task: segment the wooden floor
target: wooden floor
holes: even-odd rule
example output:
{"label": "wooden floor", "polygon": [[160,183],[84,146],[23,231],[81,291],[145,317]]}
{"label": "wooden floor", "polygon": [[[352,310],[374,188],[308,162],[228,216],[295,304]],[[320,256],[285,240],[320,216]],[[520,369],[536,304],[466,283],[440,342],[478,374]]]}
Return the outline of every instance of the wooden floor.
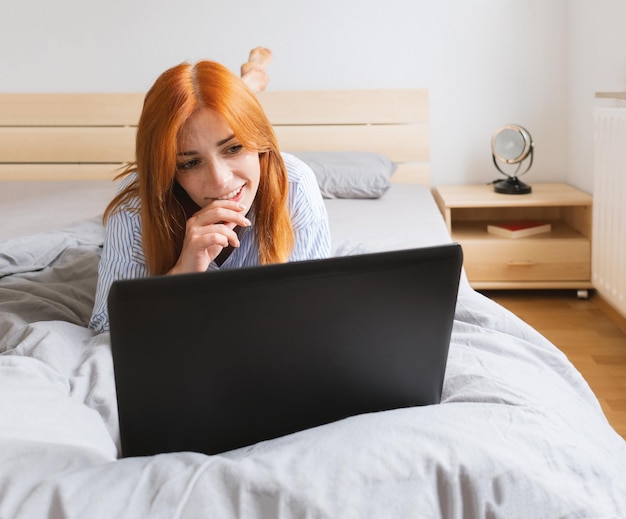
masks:
{"label": "wooden floor", "polygon": [[496,301],[531,325],[564,352],[585,378],[598,398],[609,421],[616,431],[626,439],[626,333],[624,320],[604,310],[606,306],[598,297],[593,295],[587,300],[577,298],[575,291],[484,291],[485,295]]}

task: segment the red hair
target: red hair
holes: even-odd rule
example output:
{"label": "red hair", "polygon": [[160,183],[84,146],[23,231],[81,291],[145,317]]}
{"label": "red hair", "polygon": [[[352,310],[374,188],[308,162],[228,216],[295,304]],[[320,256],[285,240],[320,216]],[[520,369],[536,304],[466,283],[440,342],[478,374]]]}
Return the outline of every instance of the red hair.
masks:
{"label": "red hair", "polygon": [[175,264],[181,252],[187,218],[192,215],[185,212],[181,189],[175,189],[177,142],[181,129],[190,116],[201,108],[209,108],[224,117],[238,139],[245,148],[259,153],[261,171],[259,185],[254,203],[256,240],[262,264],[287,261],[293,247],[294,237],[287,203],[288,183],[286,168],[279,151],[274,131],[257,98],[239,78],[225,67],[215,62],[202,61],[193,65],[184,63],[167,70],[159,77],[146,96],[136,135],[136,162],[129,165],[120,176],[136,172],[136,180],[114,198],[105,211],[105,219],[125,202],[136,196],[140,196],[143,247],[148,271],[154,275],[167,273]]}

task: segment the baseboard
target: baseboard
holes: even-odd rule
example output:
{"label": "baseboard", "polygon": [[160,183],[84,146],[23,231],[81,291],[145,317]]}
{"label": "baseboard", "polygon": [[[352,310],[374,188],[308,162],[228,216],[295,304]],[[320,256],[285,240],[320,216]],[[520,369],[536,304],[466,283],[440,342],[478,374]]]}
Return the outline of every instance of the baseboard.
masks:
{"label": "baseboard", "polygon": [[622,332],[626,334],[626,318],[618,311],[595,290],[590,298],[597,307],[615,324],[619,327]]}

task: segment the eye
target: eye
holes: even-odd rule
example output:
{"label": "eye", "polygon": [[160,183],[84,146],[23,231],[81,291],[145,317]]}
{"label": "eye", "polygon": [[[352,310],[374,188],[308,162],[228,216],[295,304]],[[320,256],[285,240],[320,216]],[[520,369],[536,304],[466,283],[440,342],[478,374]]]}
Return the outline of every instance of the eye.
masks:
{"label": "eye", "polygon": [[229,154],[235,154],[242,150],[243,149],[243,145],[239,144],[229,146],[226,150],[226,153]]}
{"label": "eye", "polygon": [[177,164],[177,169],[180,171],[188,171],[193,169],[199,165],[201,160],[197,159],[190,159],[190,160],[182,162]]}

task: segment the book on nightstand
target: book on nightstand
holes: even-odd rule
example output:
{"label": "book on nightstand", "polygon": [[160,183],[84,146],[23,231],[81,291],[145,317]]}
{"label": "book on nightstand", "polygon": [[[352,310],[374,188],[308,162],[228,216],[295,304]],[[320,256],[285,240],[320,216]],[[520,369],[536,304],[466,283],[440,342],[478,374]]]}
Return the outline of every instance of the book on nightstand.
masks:
{"label": "book on nightstand", "polygon": [[551,224],[545,222],[534,220],[520,220],[518,221],[504,222],[496,224],[490,224],[486,227],[488,232],[502,237],[513,238],[519,238],[544,233],[551,231]]}

